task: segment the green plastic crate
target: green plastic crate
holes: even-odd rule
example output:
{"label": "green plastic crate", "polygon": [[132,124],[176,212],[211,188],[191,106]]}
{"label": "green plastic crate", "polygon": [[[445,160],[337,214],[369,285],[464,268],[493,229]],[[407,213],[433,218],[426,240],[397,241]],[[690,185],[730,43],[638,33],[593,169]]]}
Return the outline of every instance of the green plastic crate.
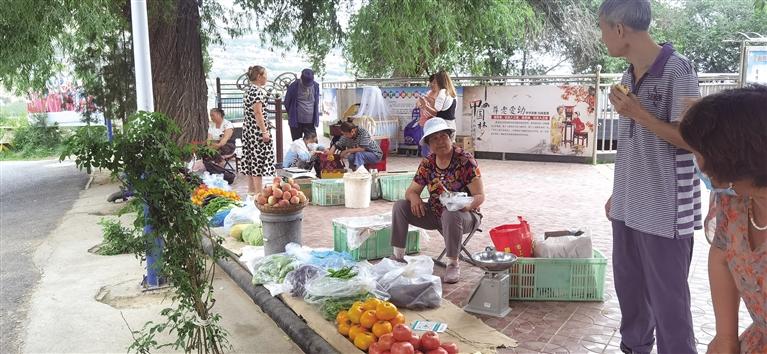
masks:
{"label": "green plastic crate", "polygon": [[[367,260],[378,259],[390,256],[394,253],[391,244],[391,228],[387,228],[377,231],[372,235],[357,249],[350,251],[347,242],[347,230],[345,226],[334,221],[333,223],[334,237],[334,250],[338,252],[348,252],[357,261],[365,259]],[[409,254],[420,252],[420,234],[418,230],[408,231],[405,252]]]}
{"label": "green plastic crate", "polygon": [[312,191],[311,196],[311,203],[320,206],[326,206],[345,205],[344,184],[342,179],[314,179],[311,186]]}
{"label": "green plastic crate", "polygon": [[593,250],[593,258],[580,259],[548,258],[519,258],[510,270],[510,299],[515,300],[542,301],[604,301],[604,288],[607,259],[599,250]]}
{"label": "green plastic crate", "polygon": [[[405,199],[405,194],[407,189],[413,181],[415,175],[413,172],[408,174],[403,174],[383,175],[378,177],[381,187],[381,192],[382,198],[388,201],[396,201]],[[424,188],[421,194],[422,199],[430,197],[427,188]]]}

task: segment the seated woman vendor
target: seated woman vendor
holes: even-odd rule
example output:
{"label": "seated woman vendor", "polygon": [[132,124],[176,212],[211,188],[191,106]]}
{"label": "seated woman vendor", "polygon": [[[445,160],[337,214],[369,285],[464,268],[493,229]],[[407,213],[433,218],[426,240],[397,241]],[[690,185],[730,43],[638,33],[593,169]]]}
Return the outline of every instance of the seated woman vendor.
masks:
{"label": "seated woman vendor", "polygon": [[202,159],[207,172],[214,174],[223,174],[229,183],[233,183],[234,175],[225,173],[223,168],[224,162],[223,156],[234,154],[235,148],[235,142],[233,136],[234,127],[232,123],[224,118],[224,111],[218,108],[214,108],[210,110],[211,121],[208,130],[208,136],[209,146],[217,151],[217,154],[209,158]]}
{"label": "seated woman vendor", "polygon": [[217,108],[210,109],[211,122],[208,129],[208,139],[210,143],[210,146],[218,151],[220,155],[231,155],[235,150],[235,144],[234,139],[232,139],[234,128],[233,124],[224,118],[224,110]]}
{"label": "seated woman vendor", "polygon": [[[392,245],[394,249],[393,260],[404,262],[404,254],[409,224],[429,230],[438,230],[445,239],[446,246],[447,266],[443,281],[447,283],[457,283],[460,277],[460,272],[458,258],[463,235],[472,231],[480,220],[478,209],[485,199],[480,171],[477,163],[472,155],[453,145],[453,136],[455,129],[451,127],[442,118],[432,118],[426,122],[420,145],[427,144],[431,151],[430,155],[422,160],[413,181],[406,191],[406,199],[395,203],[392,210]],[[449,211],[441,204],[439,197],[444,191],[459,192],[466,192],[474,198],[470,205],[459,211]],[[423,188],[429,188],[429,201],[424,203],[420,196]]]}
{"label": "seated woman vendor", "polygon": [[314,167],[319,168],[318,159],[316,153],[324,148],[317,143],[318,139],[316,133],[312,132],[304,132],[303,137],[292,142],[283,160],[283,168],[295,167],[307,170],[311,169]]}
{"label": "seated woman vendor", "polygon": [[383,156],[383,152],[377,142],[371,136],[368,131],[349,122],[342,122],[340,128],[342,136],[338,142],[328,150],[330,154],[335,154],[337,150],[341,152],[339,157],[348,159],[350,167],[352,171],[365,164],[370,164],[379,162]]}

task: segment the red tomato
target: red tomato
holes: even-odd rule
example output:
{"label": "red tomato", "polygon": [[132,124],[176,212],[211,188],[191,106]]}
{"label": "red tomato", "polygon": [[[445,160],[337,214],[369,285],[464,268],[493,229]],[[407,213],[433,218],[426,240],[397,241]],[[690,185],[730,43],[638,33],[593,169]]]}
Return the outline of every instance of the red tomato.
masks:
{"label": "red tomato", "polygon": [[397,324],[393,329],[392,333],[395,340],[395,341],[400,342],[409,341],[411,337],[412,333],[409,327],[405,325],[401,324]]}
{"label": "red tomato", "polygon": [[420,339],[416,334],[412,334],[410,340],[409,338],[409,342],[413,345],[414,349],[418,350],[423,349],[422,347],[422,343]]}
{"label": "red tomato", "polygon": [[379,338],[378,341],[378,347],[382,350],[386,351],[390,350],[392,345],[396,342],[395,341],[392,334],[391,333],[387,333]]}
{"label": "red tomato", "polygon": [[391,352],[391,354],[415,354],[415,350],[410,342],[397,342],[392,345]]}
{"label": "red tomato", "polygon": [[436,332],[430,331],[426,331],[421,337],[421,346],[424,351],[429,351],[434,350],[440,348],[440,342],[439,337]]}
{"label": "red tomato", "polygon": [[448,353],[449,354],[457,354],[459,351],[457,344],[452,342],[446,342],[441,344],[441,347],[447,351]]}
{"label": "red tomato", "polygon": [[424,354],[422,351],[418,350],[416,350],[414,354]]}
{"label": "red tomato", "polygon": [[452,342],[446,342],[439,345],[443,349],[447,350],[447,354],[458,354],[458,344],[456,344]]}
{"label": "red tomato", "polygon": [[381,348],[379,343],[375,342],[371,344],[368,349],[368,354],[382,354],[383,352],[383,350]]}
{"label": "red tomato", "polygon": [[444,349],[440,347],[439,348],[432,350],[426,352],[426,354],[448,354],[448,352]]}

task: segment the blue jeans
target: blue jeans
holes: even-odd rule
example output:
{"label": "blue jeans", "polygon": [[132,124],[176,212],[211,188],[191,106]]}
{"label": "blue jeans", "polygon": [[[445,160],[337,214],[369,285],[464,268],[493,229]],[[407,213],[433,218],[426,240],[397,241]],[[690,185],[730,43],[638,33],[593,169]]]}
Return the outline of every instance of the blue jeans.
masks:
{"label": "blue jeans", "polygon": [[376,154],[366,151],[358,152],[350,154],[347,158],[349,163],[349,167],[353,170],[355,170],[360,166],[371,163],[376,163],[381,160]]}

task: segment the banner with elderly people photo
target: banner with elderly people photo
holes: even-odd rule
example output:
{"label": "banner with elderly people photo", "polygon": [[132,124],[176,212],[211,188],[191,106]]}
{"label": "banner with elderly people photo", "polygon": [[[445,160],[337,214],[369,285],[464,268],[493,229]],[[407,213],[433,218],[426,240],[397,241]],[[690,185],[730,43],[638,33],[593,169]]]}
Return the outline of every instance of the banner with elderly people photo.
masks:
{"label": "banner with elderly people photo", "polygon": [[594,140],[596,115],[595,110],[595,91],[593,87],[577,85],[542,85],[538,86],[487,86],[465,87],[463,91],[463,122],[471,122],[470,132],[473,137],[476,151],[487,152],[576,156],[592,156],[595,148]]}

